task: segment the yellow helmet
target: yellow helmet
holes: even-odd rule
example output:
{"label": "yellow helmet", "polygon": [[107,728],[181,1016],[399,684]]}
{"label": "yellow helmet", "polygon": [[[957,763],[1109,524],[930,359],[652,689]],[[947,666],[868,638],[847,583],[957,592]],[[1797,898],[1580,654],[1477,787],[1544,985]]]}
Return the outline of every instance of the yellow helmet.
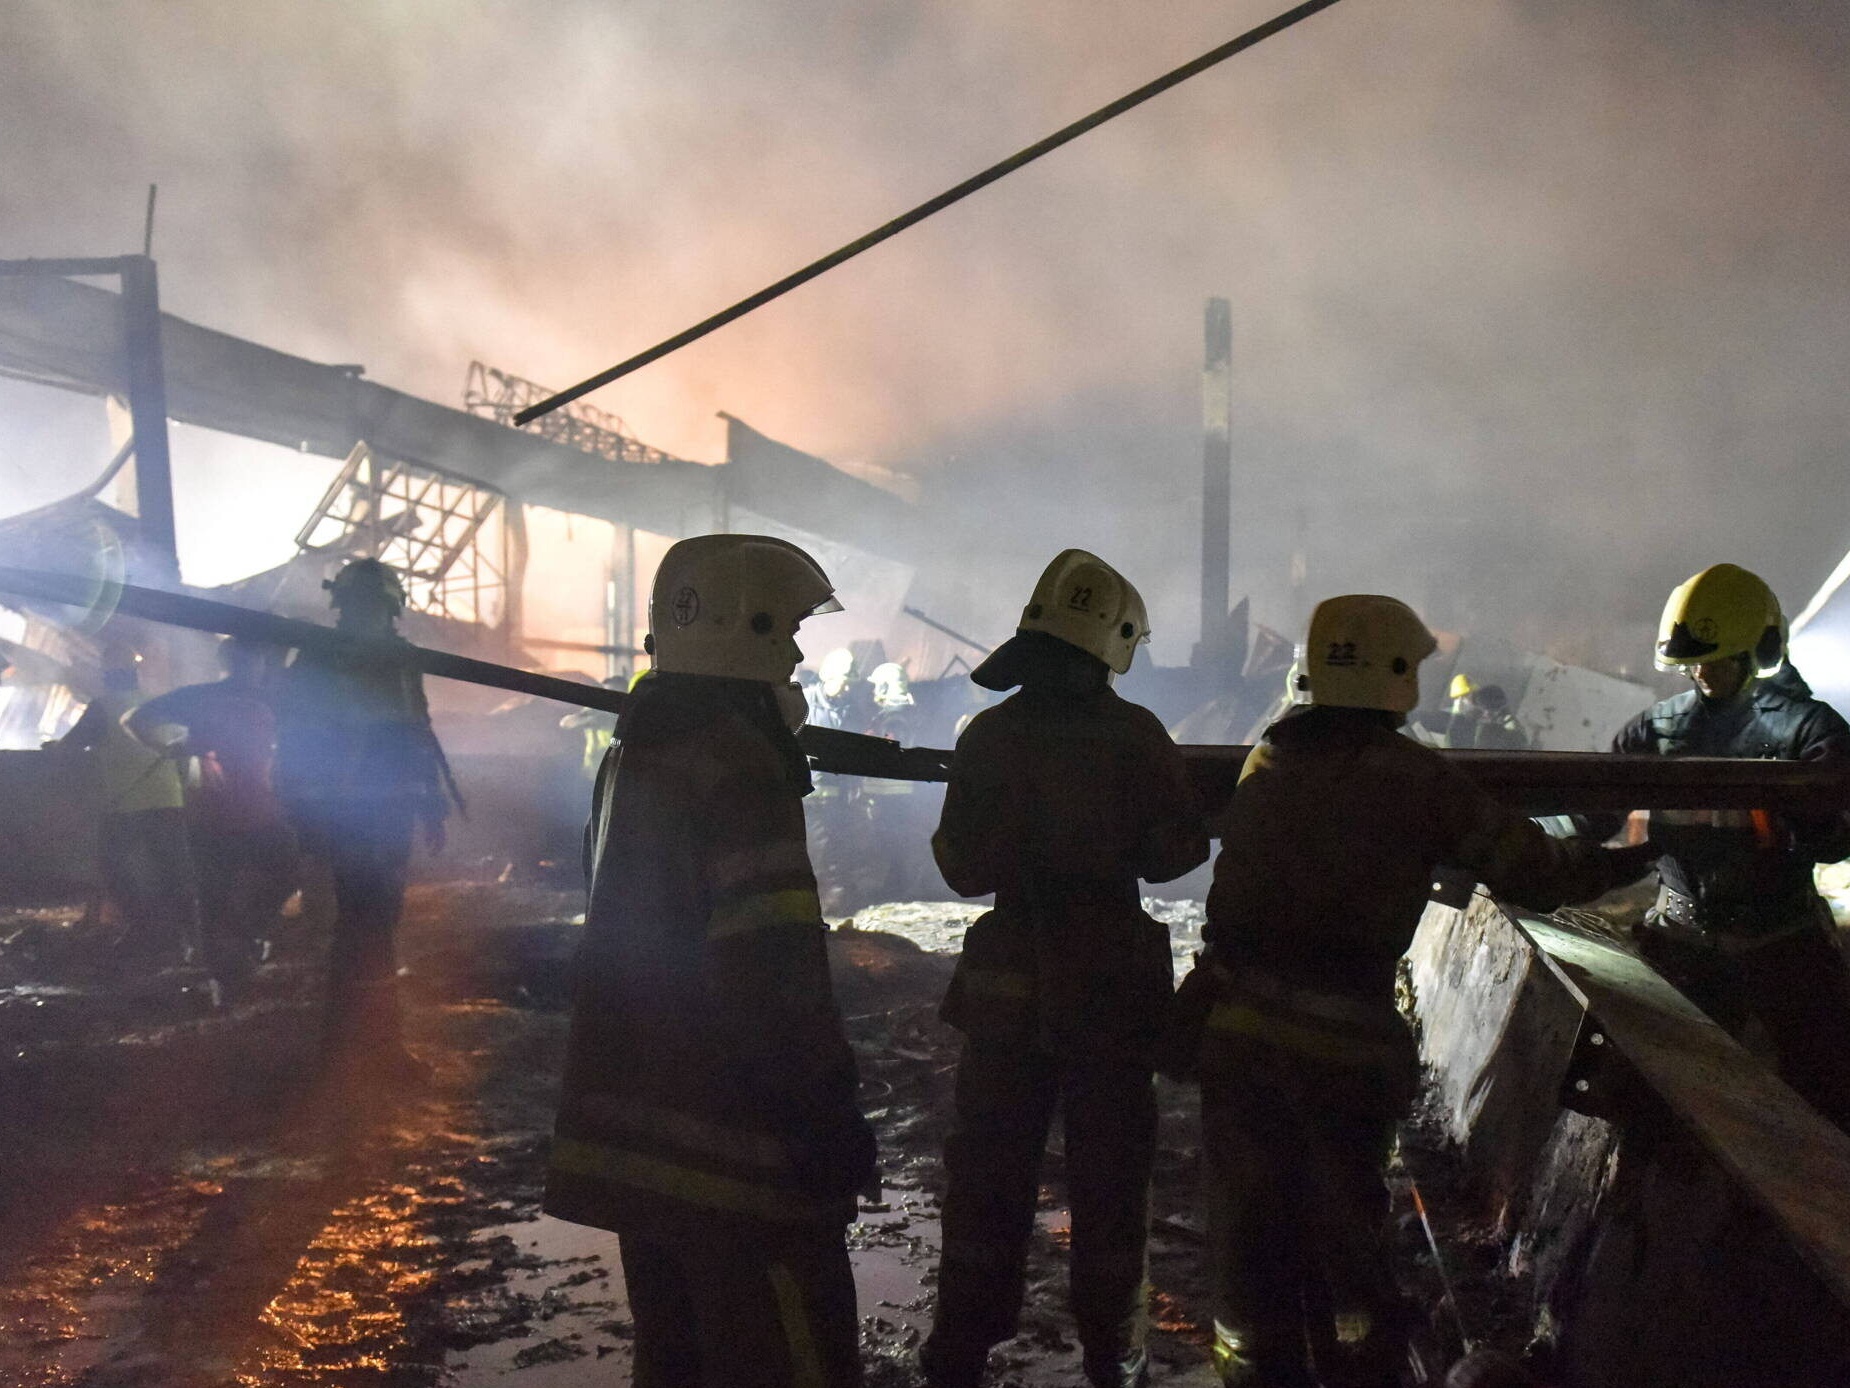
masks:
{"label": "yellow helmet", "polygon": [[1726,562],[1709,567],[1675,588],[1668,598],[1660,622],[1655,652],[1658,669],[1673,670],[1748,655],[1760,676],[1775,673],[1784,657],[1784,622],[1777,600],[1766,583],[1754,573]]}
{"label": "yellow helmet", "polygon": [[1313,705],[1373,709],[1405,714],[1418,705],[1418,665],[1437,649],[1437,641],[1411,608],[1390,596],[1356,594],[1334,597],[1319,603],[1311,616],[1305,649],[1300,656],[1296,697]]}
{"label": "yellow helmet", "polygon": [[1448,700],[1454,701],[1469,697],[1477,687],[1465,673],[1456,673],[1450,683],[1448,690]]}
{"label": "yellow helmet", "polygon": [[787,682],[802,654],[792,635],[798,623],[811,615],[841,610],[829,579],[815,559],[799,547],[779,538],[746,534],[718,534],[681,539],[668,549],[657,571],[651,595],[649,651],[660,672],[722,676],[780,684]]}
{"label": "yellow helmet", "polygon": [[1069,549],[1058,555],[1044,570],[1021,617],[1018,632],[1039,631],[1077,647],[1098,658],[1119,675],[1129,670],[1137,646],[1150,640],[1150,629],[1144,602],[1133,585],[1103,560],[1085,550]]}

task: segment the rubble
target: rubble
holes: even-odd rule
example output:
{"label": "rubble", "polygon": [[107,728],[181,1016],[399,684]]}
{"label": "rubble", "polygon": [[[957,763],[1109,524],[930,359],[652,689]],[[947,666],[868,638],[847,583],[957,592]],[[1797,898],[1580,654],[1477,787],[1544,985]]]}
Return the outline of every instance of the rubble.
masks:
{"label": "rubble", "polygon": [[[0,1026],[27,1009],[37,1030],[6,1072],[4,1096],[22,1137],[0,1156],[0,1187],[10,1194],[0,1239],[0,1381],[25,1385],[190,1388],[218,1385],[566,1385],[623,1383],[632,1340],[614,1237],[539,1217],[537,1205],[566,1025],[564,980],[578,929],[579,894],[509,884],[414,887],[403,930],[413,1044],[436,1073],[428,1090],[323,1093],[310,1081],[305,1037],[316,1000],[312,925],[300,924],[237,1007],[218,1011],[186,992],[185,974],[150,981],[110,975],[105,938],[64,917],[14,918],[0,938],[55,931],[53,984],[15,983],[0,1005]],[[914,1388],[914,1353],[931,1320],[942,1149],[959,1038],[935,1017],[963,930],[984,908],[970,903],[905,903],[866,908],[829,935],[839,1001],[863,1069],[863,1100],[878,1129],[884,1190],[850,1228],[870,1385]],[[1157,1383],[1211,1384],[1205,1235],[1198,1196],[1197,1095],[1159,1081],[1161,1124],[1150,1246],[1153,1375]],[[1410,1128],[1402,1154],[1434,1213],[1467,1320],[1481,1338],[1520,1351],[1528,1329],[1523,1287],[1494,1236],[1453,1211],[1459,1168],[1439,1126]],[[1067,1217],[1058,1131],[1047,1155],[1020,1335],[993,1353],[992,1382],[1028,1388],[1078,1383],[1078,1346],[1066,1299]],[[1439,1308],[1439,1282],[1417,1227],[1405,1221],[1398,1238],[1407,1288],[1436,1309],[1430,1353],[1462,1351]],[[1171,927],[1180,972],[1199,943],[1201,904],[1155,900],[1145,906]]]}

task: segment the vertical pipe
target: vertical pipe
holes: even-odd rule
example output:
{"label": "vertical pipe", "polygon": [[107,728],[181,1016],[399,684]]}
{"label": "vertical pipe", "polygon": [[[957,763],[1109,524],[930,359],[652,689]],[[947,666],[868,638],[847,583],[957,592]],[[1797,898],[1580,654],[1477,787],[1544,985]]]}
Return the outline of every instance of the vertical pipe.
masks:
{"label": "vertical pipe", "polygon": [[1231,407],[1231,334],[1230,301],[1216,297],[1206,301],[1203,378],[1203,456],[1200,627],[1201,655],[1211,659],[1225,643],[1230,589],[1231,463],[1230,423]]}
{"label": "vertical pipe", "polygon": [[135,445],[136,506],[142,539],[154,558],[176,578],[178,573],[177,546],[163,370],[157,276],[154,261],[144,256],[124,256],[120,261],[124,334],[124,370]]}

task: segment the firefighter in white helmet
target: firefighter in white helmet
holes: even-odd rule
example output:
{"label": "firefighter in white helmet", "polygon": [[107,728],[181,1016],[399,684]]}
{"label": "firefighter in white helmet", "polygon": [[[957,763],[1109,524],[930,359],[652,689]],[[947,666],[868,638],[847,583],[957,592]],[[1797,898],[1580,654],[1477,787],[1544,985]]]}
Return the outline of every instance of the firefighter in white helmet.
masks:
{"label": "firefighter in white helmet", "polygon": [[1087,1378],[1101,1388],[1136,1384],[1148,1375],[1144,1346],[1146,1200],[1155,1145],[1154,1054],[1172,993],[1168,932],[1141,910],[1139,880],[1170,881],[1206,859],[1205,829],[1178,750],[1153,714],[1118,697],[1110,687],[1150,633],[1141,597],[1112,567],[1085,551],[1067,550],[1047,566],[1012,636],[972,676],[985,689],[1020,691],[974,717],[959,739],[934,850],[945,881],[963,896],[995,892],[995,909],[971,925],[941,1016],[967,1038],[956,1081],[956,1116],[945,1154],[947,1181],[936,1321],[920,1357],[927,1379],[940,1388],[968,1388],[980,1379],[989,1347],[1015,1334],[1045,1142],[1055,1110],[1061,1111],[1072,1218],[1072,1293]]}
{"label": "firefighter in white helmet", "polygon": [[587,844],[590,901],[577,966],[571,1037],[544,1203],[549,1214],[618,1233],[635,1332],[638,1385],[743,1383],[838,1388],[859,1383],[856,1308],[843,1231],[874,1171],[873,1132],[856,1105],[857,1069],[832,998],[816,883],[805,848],[802,805],[810,773],[792,731],[803,722],[804,699],[790,679],[800,658],[797,629],[808,617],[838,609],[829,579],[810,555],[781,539],[717,534],[677,542],[661,561],[650,604],[652,675],[636,687],[599,774]]}
{"label": "firefighter in white helmet", "polygon": [[[1850,855],[1850,825],[1843,814],[1733,811],[1651,811],[1651,838],[1662,847],[1659,896],[1637,937],[1645,956],[1716,1021],[1738,1036],[1755,1019],[1775,1046],[1782,1076],[1839,1127],[1850,1127],[1850,980],[1834,940],[1831,914],[1813,884],[1813,866]],[[1785,623],[1775,596],[1759,576],[1732,564],[1717,564],[1674,588],[1663,611],[1655,652],[1659,668],[1685,673],[1693,687],[1636,715],[1614,738],[1614,751],[1667,755],[1770,758],[1839,764],[1850,752],[1850,728],[1836,710],[1816,698],[1785,660]],[[1582,830],[1602,840],[1619,830],[1622,816],[1587,816]]]}
{"label": "firefighter in white helmet", "polygon": [[1382,1239],[1388,1208],[1381,1174],[1396,1124],[1416,1091],[1418,1051],[1394,1004],[1396,962],[1409,946],[1439,865],[1467,869],[1510,899],[1538,909],[1590,898],[1647,870],[1652,849],[1612,850],[1550,839],[1536,824],[1500,804],[1400,728],[1419,700],[1419,668],[1437,643],[1410,607],[1388,596],[1354,595],[1326,599],[1313,613],[1295,681],[1298,706],[1269,728],[1217,822],[1221,843],[1203,934],[1207,947],[1183,987],[1177,1015],[1197,1022],[1180,1050],[1179,1072],[1199,1069],[1216,1291],[1214,1355],[1224,1383],[1282,1388],[1393,1382],[1404,1353],[1404,1331]]}

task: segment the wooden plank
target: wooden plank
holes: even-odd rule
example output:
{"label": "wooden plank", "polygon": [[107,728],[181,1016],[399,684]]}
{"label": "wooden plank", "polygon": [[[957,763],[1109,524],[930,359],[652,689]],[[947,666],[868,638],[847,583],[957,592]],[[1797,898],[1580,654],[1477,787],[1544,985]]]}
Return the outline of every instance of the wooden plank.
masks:
{"label": "wooden plank", "polygon": [[1503,907],[1510,919],[1532,942],[1551,971],[1581,1003],[1605,1040],[1629,1063],[1697,1139],[1713,1160],[1782,1228],[1795,1250],[1841,1301],[1850,1306],[1850,1137],[1828,1122],[1771,1070],[1680,994],[1639,956],[1606,939]]}

